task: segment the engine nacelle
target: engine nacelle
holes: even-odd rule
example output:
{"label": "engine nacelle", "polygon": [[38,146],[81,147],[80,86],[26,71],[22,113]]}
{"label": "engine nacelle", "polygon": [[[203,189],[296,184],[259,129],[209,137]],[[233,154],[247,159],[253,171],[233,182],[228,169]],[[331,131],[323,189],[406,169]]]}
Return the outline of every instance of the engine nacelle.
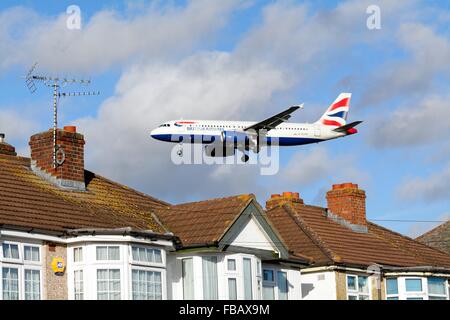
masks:
{"label": "engine nacelle", "polygon": [[233,156],[235,153],[235,148],[233,147],[228,146],[222,143],[217,143],[219,144],[211,144],[206,146],[205,149],[205,154],[210,157],[224,157]]}
{"label": "engine nacelle", "polygon": [[245,132],[235,131],[223,131],[221,137],[221,142],[229,146],[231,145],[236,146],[244,146],[251,147],[251,148],[257,145],[258,141],[257,135]]}

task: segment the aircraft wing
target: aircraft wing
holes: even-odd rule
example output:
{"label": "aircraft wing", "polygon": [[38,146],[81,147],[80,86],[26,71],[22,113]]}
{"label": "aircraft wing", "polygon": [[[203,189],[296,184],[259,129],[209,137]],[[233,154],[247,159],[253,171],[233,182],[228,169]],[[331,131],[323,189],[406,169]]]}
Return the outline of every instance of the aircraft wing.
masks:
{"label": "aircraft wing", "polygon": [[290,118],[292,113],[300,108],[303,108],[303,104],[302,104],[298,106],[292,106],[286,110],[269,118],[248,127],[244,129],[244,131],[253,130],[257,131],[261,130],[265,130],[270,131],[270,130],[275,128],[280,124],[286,121]]}

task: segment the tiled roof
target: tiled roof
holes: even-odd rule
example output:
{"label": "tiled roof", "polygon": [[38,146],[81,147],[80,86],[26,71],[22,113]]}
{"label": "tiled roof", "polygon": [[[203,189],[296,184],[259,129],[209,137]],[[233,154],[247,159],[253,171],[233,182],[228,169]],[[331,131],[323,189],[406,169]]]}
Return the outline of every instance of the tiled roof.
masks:
{"label": "tiled roof", "polygon": [[448,221],[435,228],[416,238],[416,240],[438,249],[449,254],[450,254],[450,221]]}
{"label": "tiled roof", "polygon": [[283,240],[291,251],[311,257],[314,265],[324,265],[337,264],[361,266],[376,264],[407,267],[412,266],[425,266],[450,267],[450,256],[416,241],[372,223],[368,222],[368,233],[356,232],[326,216],[326,209],[299,203],[285,203],[266,211],[269,219],[278,230]]}
{"label": "tiled roof", "polygon": [[151,210],[168,204],[97,175],[89,171],[85,171],[87,190],[82,192],[62,190],[33,173],[30,167],[30,159],[5,155],[0,155],[0,225],[61,232],[67,229],[86,228],[118,228],[129,227],[140,230],[151,230],[157,233],[166,233],[165,228],[152,216]]}
{"label": "tiled roof", "polygon": [[184,246],[212,244],[220,240],[221,238],[243,210],[245,209],[254,197],[254,195],[240,195],[229,197],[181,204],[172,206],[157,210],[156,213],[162,223],[181,239]]}

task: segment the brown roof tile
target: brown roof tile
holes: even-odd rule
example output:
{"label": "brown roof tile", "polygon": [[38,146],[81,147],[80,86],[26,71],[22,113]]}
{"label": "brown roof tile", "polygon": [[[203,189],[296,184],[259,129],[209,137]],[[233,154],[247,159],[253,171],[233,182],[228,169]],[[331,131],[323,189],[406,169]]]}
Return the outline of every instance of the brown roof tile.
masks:
{"label": "brown roof tile", "polygon": [[184,246],[211,244],[220,240],[223,235],[237,218],[242,211],[246,208],[252,199],[254,199],[254,195],[241,195],[229,197],[181,204],[155,210],[156,214],[164,225],[180,238]]}
{"label": "brown roof tile", "polygon": [[115,228],[130,227],[142,230],[151,230],[155,232],[165,232],[165,228],[152,217],[151,212],[155,208],[168,205],[168,204],[97,175],[89,171],[85,171],[87,191],[83,192],[69,191],[61,189],[34,174],[30,168],[30,159],[26,158],[0,155],[0,225],[7,225],[19,227],[39,229],[59,232],[66,229],[85,228]]}
{"label": "brown roof tile", "polygon": [[267,210],[267,214],[271,222],[278,230],[290,250],[295,253],[307,255],[313,259],[315,264],[330,264],[330,263],[368,266],[374,263],[392,266],[431,266],[450,267],[450,256],[399,234],[369,222],[367,234],[356,232],[342,225],[326,216],[326,209],[299,203],[290,203]]}

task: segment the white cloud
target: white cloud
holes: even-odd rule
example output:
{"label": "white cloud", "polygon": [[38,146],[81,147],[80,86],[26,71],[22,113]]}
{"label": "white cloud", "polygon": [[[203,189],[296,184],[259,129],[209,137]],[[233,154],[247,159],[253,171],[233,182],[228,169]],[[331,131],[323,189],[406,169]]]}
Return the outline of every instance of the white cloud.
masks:
{"label": "white cloud", "polygon": [[450,164],[446,165],[440,172],[436,172],[425,178],[412,178],[401,184],[397,191],[398,196],[402,199],[410,201],[415,200],[422,200],[427,202],[450,199]]}
{"label": "white cloud", "polygon": [[42,17],[27,9],[15,8],[0,12],[0,43],[3,51],[0,55],[0,67],[6,68],[16,64],[32,65],[30,63],[38,60],[42,67],[54,71],[66,72],[67,71],[90,72],[130,62],[134,57],[148,61],[166,59],[171,56],[183,54],[212,35],[225,24],[230,13],[239,6],[237,1],[218,1],[192,0],[184,7],[179,7],[172,4],[146,6],[139,14],[123,17],[113,11],[104,10],[97,13],[88,21],[84,22],[81,30],[69,30],[66,26],[67,15],[63,12],[57,19]]}
{"label": "white cloud", "polygon": [[29,154],[28,146],[27,144],[30,136],[38,131],[39,126],[37,122],[23,114],[24,113],[19,113],[11,109],[1,109],[0,116],[0,132],[6,134],[6,142],[7,142],[16,147],[16,152],[21,155],[25,155]]}
{"label": "white cloud", "polygon": [[300,151],[294,154],[287,165],[282,172],[283,183],[294,185],[310,185],[319,181],[327,181],[331,183],[344,182],[350,182],[359,183],[367,181],[368,178],[367,174],[357,168],[355,164],[356,160],[353,156],[347,155],[331,155],[325,147],[319,146],[311,150],[305,151]]}
{"label": "white cloud", "polygon": [[389,147],[410,146],[419,145],[427,143],[443,142],[441,138],[450,136],[450,122],[447,120],[450,119],[450,94],[442,96],[428,96],[421,101],[414,105],[408,105],[395,111],[390,115],[384,114],[376,119],[374,116],[371,126],[371,130],[369,134],[369,141],[374,145],[378,147]]}

